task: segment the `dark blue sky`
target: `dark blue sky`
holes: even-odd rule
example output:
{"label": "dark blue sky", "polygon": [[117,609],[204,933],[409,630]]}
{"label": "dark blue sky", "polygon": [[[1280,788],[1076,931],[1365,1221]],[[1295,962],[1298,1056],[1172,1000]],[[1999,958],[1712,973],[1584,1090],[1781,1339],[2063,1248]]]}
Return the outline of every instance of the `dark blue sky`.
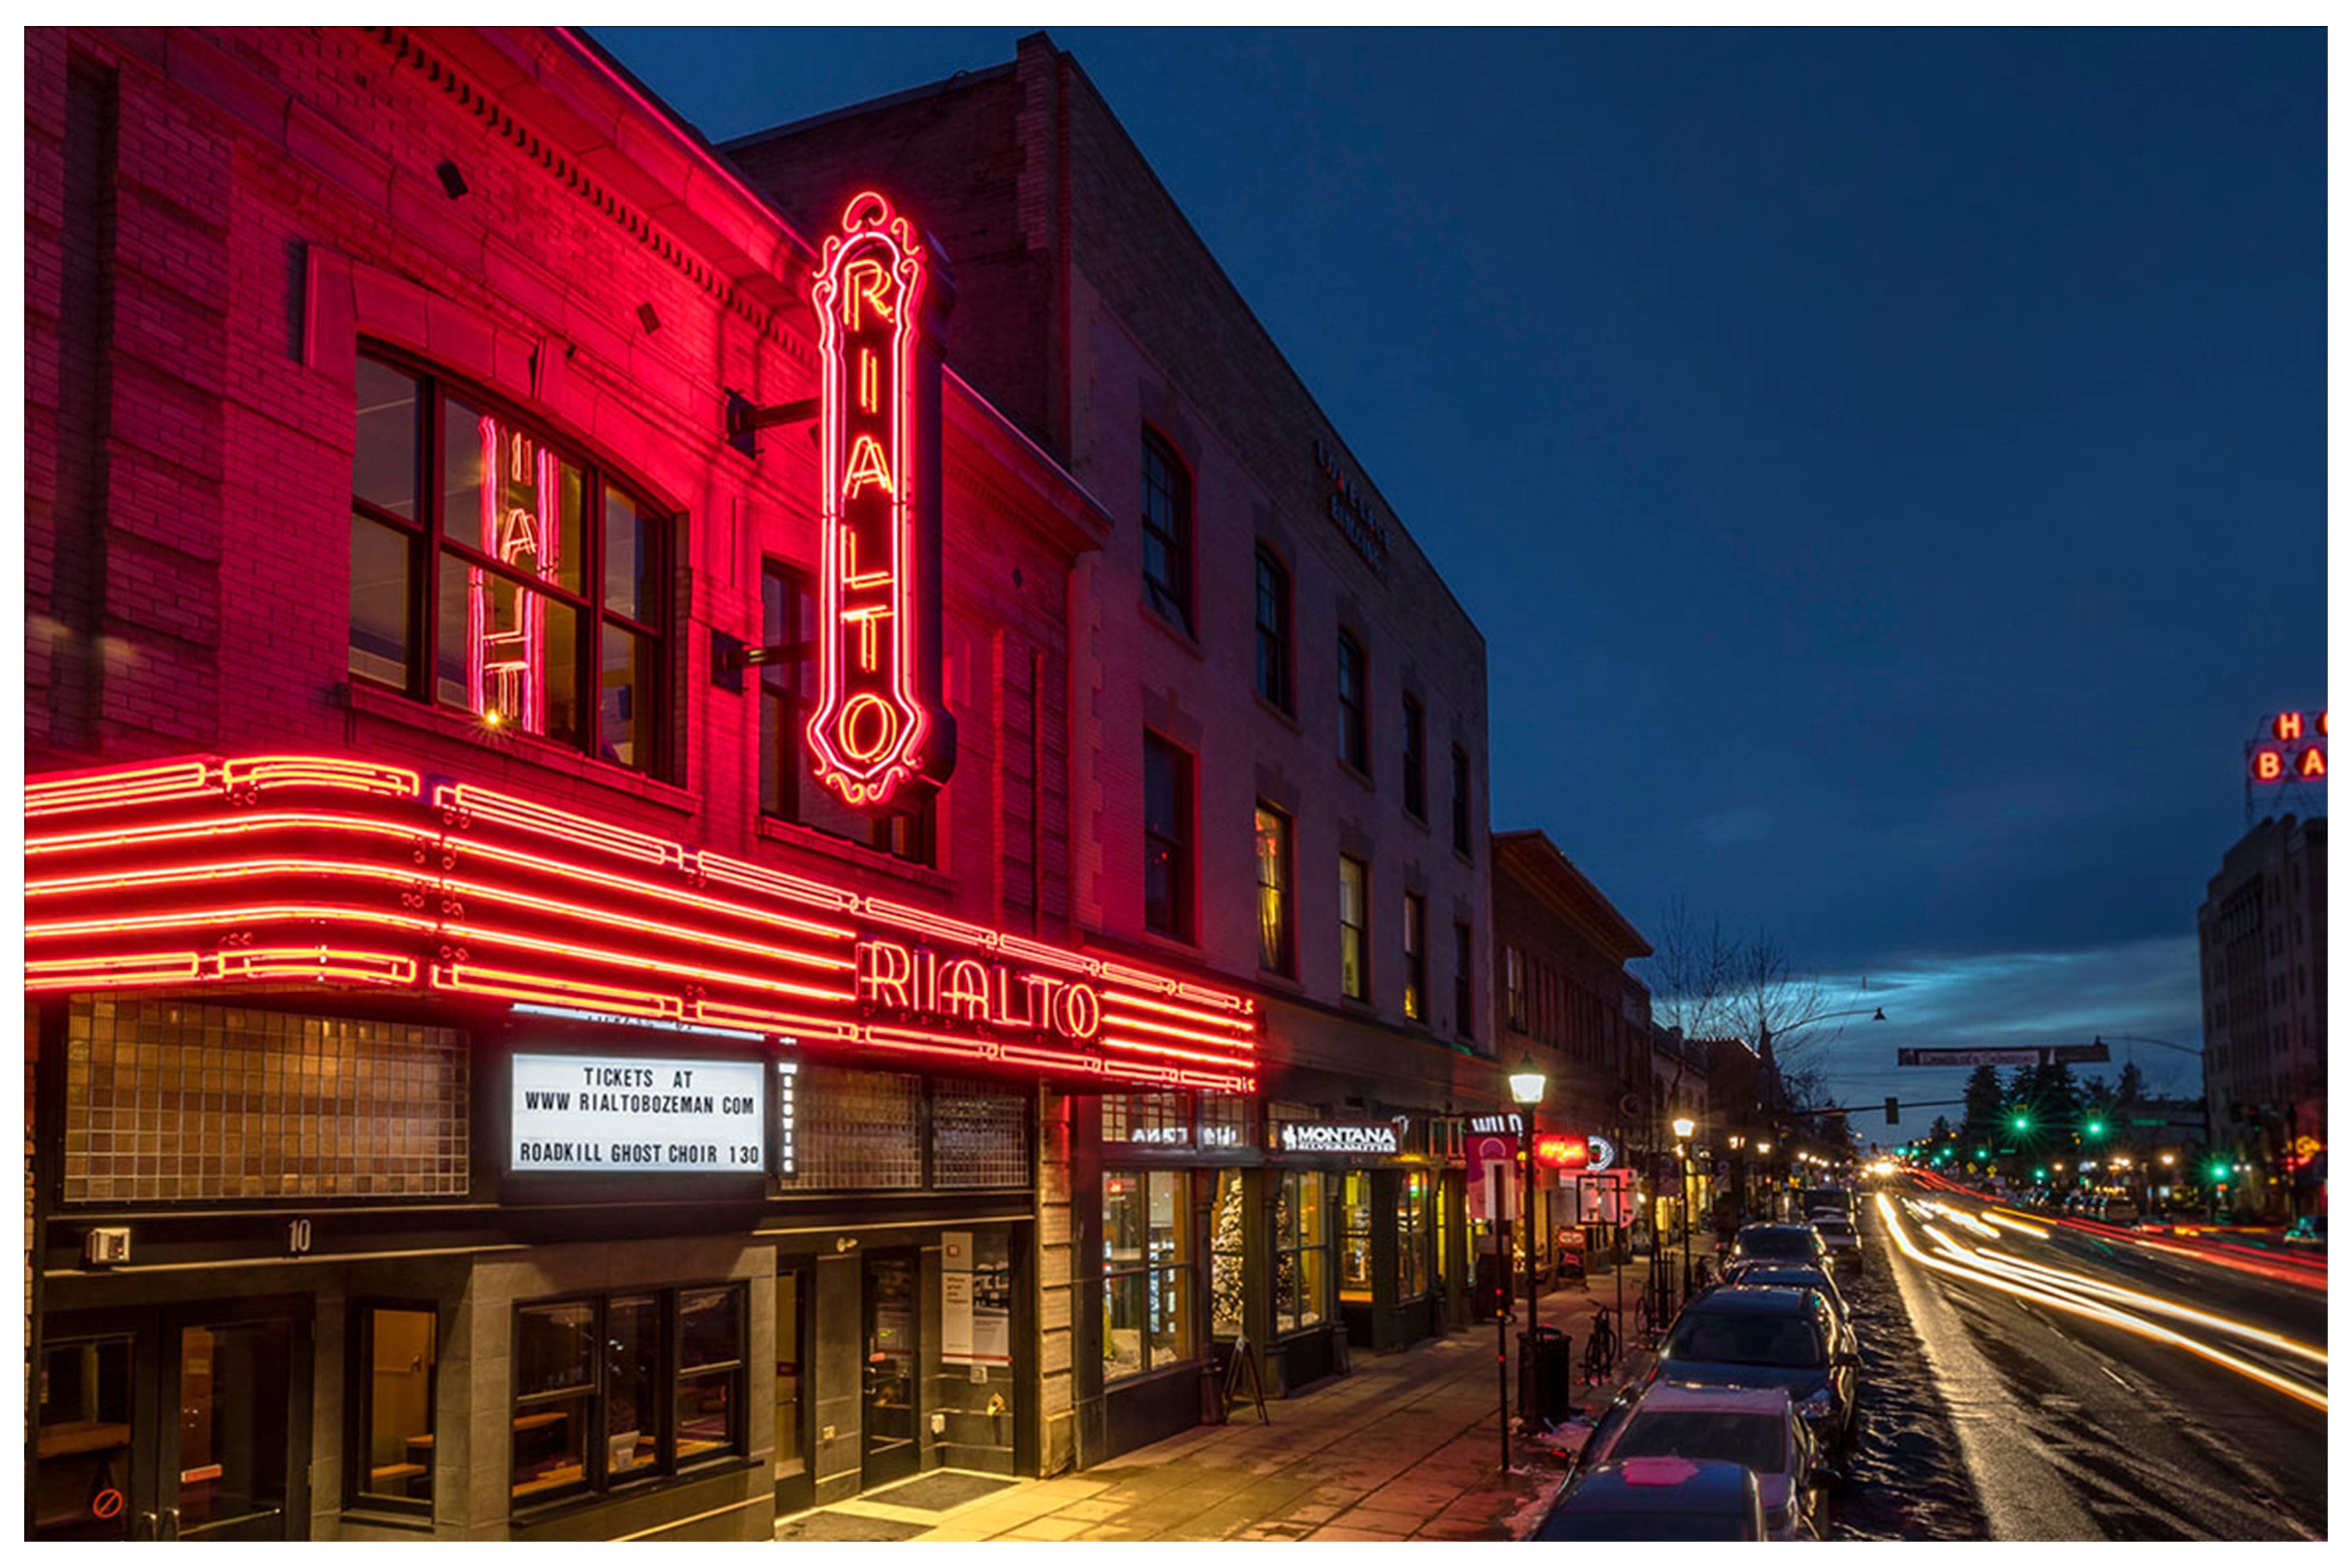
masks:
{"label": "dark blue sky", "polygon": [[[2194,910],[2243,817],[2241,749],[2263,712],[2325,704],[2325,45],[2321,31],[1166,31],[1056,29],[1489,639],[1495,826],[1542,826],[1652,935],[1670,898],[1740,932],[1769,927],[1804,968],[1869,987],[1889,1014],[1827,1047],[1853,1094],[1941,1092],[1941,1080],[1892,1070],[1893,1047],[2141,1036],[2199,1044]],[[614,30],[596,37],[713,141],[1010,59],[1018,30]],[[2194,1063],[2172,1051],[2140,1052],[2154,1080],[2193,1091]]]}

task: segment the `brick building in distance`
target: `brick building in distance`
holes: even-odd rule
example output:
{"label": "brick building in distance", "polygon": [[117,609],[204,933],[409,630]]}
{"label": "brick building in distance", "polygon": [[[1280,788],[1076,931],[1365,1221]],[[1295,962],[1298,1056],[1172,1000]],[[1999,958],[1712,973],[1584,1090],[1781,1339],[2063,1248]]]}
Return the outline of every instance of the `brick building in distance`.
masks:
{"label": "brick building in distance", "polygon": [[[1345,1347],[1392,1351],[1467,1317],[1470,1246],[1458,1150],[1466,1118],[1508,1102],[1494,1060],[1485,640],[1072,57],[1036,33],[1006,62],[728,142],[724,152],[787,211],[811,221],[878,163],[956,260],[959,370],[1112,512],[1118,526],[1073,578],[1070,807],[1089,832],[1074,871],[1074,918],[1089,945],[1205,970],[1255,998],[1265,1016],[1265,1094],[1234,1123],[1209,1122],[1180,1100],[1080,1103],[1071,1139],[1071,1309],[1048,1328],[1047,1363],[1072,1369],[1069,1447],[1048,1416],[1051,1450],[1087,1465],[1203,1418],[1202,1373],[1245,1340],[1278,1390],[1315,1382],[1346,1363]],[[1163,1259],[1181,1270],[1205,1260],[1209,1341],[1197,1342],[1157,1270]]]}
{"label": "brick building in distance", "polygon": [[2271,1215],[2324,1210],[2326,1127],[2326,819],[2265,817],[2228,850],[2197,914],[2203,1016],[2204,1082],[2210,1150],[2225,1165],[2225,1205]]}

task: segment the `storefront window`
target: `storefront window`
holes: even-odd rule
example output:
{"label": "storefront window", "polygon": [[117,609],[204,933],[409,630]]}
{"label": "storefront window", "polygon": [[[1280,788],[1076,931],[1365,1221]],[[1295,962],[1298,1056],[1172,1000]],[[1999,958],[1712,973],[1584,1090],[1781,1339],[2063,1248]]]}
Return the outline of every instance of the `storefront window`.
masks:
{"label": "storefront window", "polygon": [[1189,1359],[1196,1353],[1192,1321],[1192,1263],[1185,1172],[1110,1172],[1104,1175],[1105,1378],[1109,1382]]}
{"label": "storefront window", "polygon": [[1101,1140],[1105,1144],[1132,1144],[1156,1146],[1181,1146],[1191,1143],[1191,1119],[1187,1097],[1174,1090],[1141,1093],[1104,1095],[1100,1100]]}
{"label": "storefront window", "polygon": [[1239,1148],[1247,1143],[1249,1100],[1244,1096],[1204,1093],[1198,1097],[1199,1143],[1203,1149]]}
{"label": "storefront window", "polygon": [[[732,1285],[532,1304],[516,1310],[510,1495],[516,1505],[533,1505],[646,1476],[667,1473],[742,1449],[746,1323],[745,1289]],[[664,1401],[672,1404],[666,1431]]]}
{"label": "storefront window", "polygon": [[1243,1173],[1236,1169],[1216,1172],[1217,1187],[1212,1219],[1210,1265],[1212,1332],[1219,1338],[1237,1338],[1244,1331],[1246,1221]]}
{"label": "storefront window", "polygon": [[677,1455],[681,1464],[738,1447],[745,1340],[742,1292],[731,1287],[679,1292],[679,1367],[675,1405]]}
{"label": "storefront window", "polygon": [[794,1095],[797,1142],[795,1171],[782,1179],[782,1184],[797,1190],[919,1188],[924,1181],[920,1121],[922,1082],[919,1077],[806,1064],[798,1071]]}
{"label": "storefront window", "polygon": [[1424,1295],[1429,1291],[1428,1251],[1431,1236],[1431,1177],[1423,1171],[1407,1171],[1399,1179],[1395,1214],[1397,1244],[1396,1293],[1400,1300]]}
{"label": "storefront window", "polygon": [[659,1381],[660,1318],[658,1299],[651,1296],[616,1298],[609,1304],[605,1337],[606,1397],[604,1428],[607,1474],[615,1480],[648,1468],[656,1462],[660,1405]]}
{"label": "storefront window", "polygon": [[1344,1177],[1339,1276],[1339,1296],[1342,1300],[1370,1301],[1372,1289],[1371,1256],[1371,1173],[1364,1171],[1350,1171]]}
{"label": "storefront window", "polygon": [[587,1418],[595,1396],[595,1302],[578,1301],[524,1308],[518,1312],[513,1356],[516,1400],[511,1423],[511,1495],[516,1501],[533,1500],[587,1487]]}
{"label": "storefront window", "polygon": [[1277,1196],[1276,1270],[1276,1332],[1288,1332],[1319,1324],[1327,1321],[1329,1255],[1324,1173],[1316,1170],[1283,1173]]}
{"label": "storefront window", "polygon": [[431,1503],[435,1451],[434,1383],[436,1356],[435,1311],[429,1307],[400,1308],[363,1304],[358,1310],[356,1342],[363,1376],[357,1382],[358,1400],[353,1413],[359,1458],[353,1491],[362,1507],[405,1509]]}

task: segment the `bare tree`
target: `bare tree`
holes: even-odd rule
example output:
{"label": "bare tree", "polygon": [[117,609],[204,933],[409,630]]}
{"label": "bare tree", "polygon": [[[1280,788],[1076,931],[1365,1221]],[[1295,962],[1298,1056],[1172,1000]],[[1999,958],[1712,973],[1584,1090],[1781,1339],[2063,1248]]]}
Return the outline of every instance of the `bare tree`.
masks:
{"label": "bare tree", "polygon": [[1738,949],[1725,936],[1719,920],[1702,931],[1678,898],[1666,905],[1654,954],[1645,963],[1653,995],[1653,1019],[1669,1027],[1680,1029],[1685,1037],[1706,1037],[1723,1032],[1728,1021]]}

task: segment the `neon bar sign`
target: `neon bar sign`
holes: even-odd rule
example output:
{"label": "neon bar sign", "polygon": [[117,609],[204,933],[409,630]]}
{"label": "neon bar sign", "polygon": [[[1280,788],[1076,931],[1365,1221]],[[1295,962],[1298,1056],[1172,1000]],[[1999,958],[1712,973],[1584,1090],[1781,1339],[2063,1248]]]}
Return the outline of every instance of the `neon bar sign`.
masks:
{"label": "neon bar sign", "polygon": [[2321,781],[2326,778],[2327,713],[2324,710],[2313,714],[2286,710],[2268,717],[2264,724],[2265,739],[2249,747],[2249,772],[2252,782],[2265,784]]}
{"label": "neon bar sign", "polygon": [[1027,1068],[1066,1078],[1248,1094],[1256,1088],[1257,1008],[1248,997],[1134,965],[989,929],[459,782],[352,759],[204,757],[37,779],[27,784],[26,985],[37,992],[226,984],[378,986],[500,998],[529,1013],[554,1009],[705,1031],[747,1031],[915,1059]]}
{"label": "neon bar sign", "polygon": [[819,696],[805,730],[813,770],[822,785],[849,806],[880,810],[903,795],[919,797],[946,782],[954,763],[953,721],[939,700],[939,331],[946,291],[929,286],[926,254],[884,197],[867,191],[848,203],[839,233],[826,237],[813,299],[819,321],[822,547]]}

